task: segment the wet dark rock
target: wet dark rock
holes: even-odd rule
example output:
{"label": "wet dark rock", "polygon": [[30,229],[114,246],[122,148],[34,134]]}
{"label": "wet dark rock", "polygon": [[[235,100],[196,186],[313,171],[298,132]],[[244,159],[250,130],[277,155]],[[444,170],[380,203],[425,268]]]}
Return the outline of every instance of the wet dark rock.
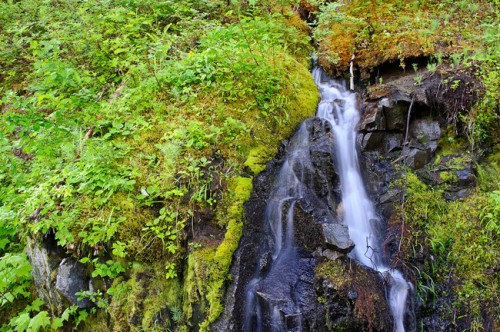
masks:
{"label": "wet dark rock", "polygon": [[355,262],[348,259],[344,262],[338,261],[326,263],[332,268],[321,269],[328,275],[316,275],[314,282],[314,287],[317,295],[323,305],[323,310],[326,317],[326,323],[323,327],[313,331],[392,331],[392,319],[389,308],[385,300],[385,293],[384,280],[381,274],[370,269],[360,266]]}
{"label": "wet dark rock", "polygon": [[382,106],[377,104],[368,104],[366,109],[363,113],[358,126],[359,130],[364,131],[380,131],[386,129],[386,120],[384,114],[382,110]]}
{"label": "wet dark rock", "polygon": [[348,293],[348,298],[351,300],[356,300],[358,297],[358,293],[354,290],[350,290]]}
{"label": "wet dark rock", "polygon": [[385,143],[384,152],[389,153],[402,149],[403,144],[404,140],[404,137],[402,133],[390,133],[386,135],[385,136]]}
{"label": "wet dark rock", "polygon": [[409,107],[409,104],[405,102],[391,101],[390,102],[388,98],[384,98],[383,101],[384,105],[383,108],[383,112],[385,116],[386,122],[386,129],[390,131],[398,131],[403,132],[406,127],[406,119]]}
{"label": "wet dark rock", "polygon": [[327,249],[326,249],[321,252],[321,256],[333,261],[342,257],[344,257],[344,254],[343,254],[338,251]]}
{"label": "wet dark rock", "polygon": [[475,175],[475,167],[473,162],[467,158],[464,158],[463,155],[454,154],[445,156],[434,161],[432,167],[428,166],[422,169],[418,170],[417,174],[422,181],[432,187],[441,189],[444,193],[443,195],[445,199],[454,201],[460,199],[470,196],[473,192],[477,184],[477,179]]}
{"label": "wet dark rock", "polygon": [[[293,259],[288,256],[288,260],[282,263],[273,255],[274,239],[269,225],[264,224],[267,199],[272,195],[273,185],[278,180],[281,167],[287,157],[287,150],[294,144],[292,139],[284,143],[277,157],[267,165],[266,170],[254,179],[254,190],[250,199],[245,205],[246,219],[244,226],[244,234],[234,258],[231,272],[234,281],[228,289],[224,316],[212,327],[217,331],[241,331],[243,327],[247,284],[258,274],[261,280],[255,285],[255,293],[263,311],[264,326],[270,326],[272,314],[276,317],[291,331],[301,328],[305,331],[322,330],[325,322],[322,307],[318,302],[313,286],[314,268],[318,259],[323,260],[325,256],[336,259],[352,249],[354,245],[348,234],[347,228],[339,222],[336,211],[340,201],[339,177],[337,173],[333,151],[334,138],[329,124],[317,118],[311,118],[303,122],[309,138],[309,165],[305,159],[301,165],[291,163],[292,168],[297,177],[303,179],[302,197],[295,202],[289,201],[282,206],[282,214],[286,213],[293,203],[295,243],[298,255]],[[322,325],[321,329],[314,328]]]}
{"label": "wet dark rock", "polygon": [[55,288],[62,296],[72,304],[76,304],[80,308],[88,308],[96,305],[87,299],[79,300],[76,294],[78,292],[93,290],[90,278],[87,275],[87,270],[85,266],[72,258],[65,258],[60,263],[56,279]]}
{"label": "wet dark rock", "polygon": [[455,201],[456,200],[465,198],[469,196],[474,192],[473,188],[470,188],[466,189],[461,189],[457,191],[453,192],[449,191],[444,193],[444,198],[451,201]]}
{"label": "wet dark rock", "polygon": [[455,175],[457,176],[457,186],[462,187],[473,187],[477,184],[477,180],[474,174],[472,167],[468,167],[470,168],[467,168],[455,171]]}
{"label": "wet dark rock", "polygon": [[361,145],[361,149],[364,151],[372,151],[377,150],[383,152],[384,148],[384,141],[385,133],[383,132],[369,132],[365,134],[364,133],[363,139]]}
{"label": "wet dark rock", "polygon": [[139,317],[140,316],[136,313],[134,313],[131,318],[129,322],[130,322],[130,324],[137,326],[140,324]]}
{"label": "wet dark rock", "polygon": [[477,179],[474,173],[473,163],[470,163],[463,168],[464,169],[457,170],[453,172],[453,176],[448,181],[447,186],[445,189],[444,197],[448,200],[456,200],[464,198],[469,196],[473,194],[475,187],[477,183]]}
{"label": "wet dark rock", "polygon": [[407,156],[406,163],[409,166],[414,169],[419,169],[425,166],[431,159],[432,155],[430,151],[426,150],[422,150],[414,148],[415,149],[411,149]]}
{"label": "wet dark rock", "polygon": [[410,147],[428,151],[433,152],[437,149],[437,142],[441,135],[441,131],[438,122],[427,118],[425,119],[417,119],[411,122],[409,131],[410,135]]}
{"label": "wet dark rock", "polygon": [[[304,252],[298,252],[296,257],[291,261],[276,262],[267,276],[258,284],[256,294],[263,310],[261,318],[265,326],[272,326],[272,316],[282,322],[280,326],[285,326],[287,331],[300,331],[300,328],[304,328],[315,314],[314,310],[316,301],[313,286],[313,274],[314,260]],[[296,311],[294,303],[301,307],[301,312]]]}
{"label": "wet dark rock", "polygon": [[400,201],[402,197],[402,190],[399,188],[394,188],[386,191],[380,196],[379,203],[379,209],[382,216],[386,219],[388,219],[392,214],[394,210],[394,205],[395,203]]}
{"label": "wet dark rock", "polygon": [[[300,203],[295,205],[294,213],[295,229],[295,241],[296,245],[302,248],[310,250],[314,250],[319,247],[322,247],[325,241],[320,223],[316,221],[321,218],[320,214],[324,214],[326,219],[327,217],[332,223],[334,220],[331,214],[326,210],[321,211],[317,210],[307,210],[303,209],[304,199]],[[323,208],[327,209],[326,206]]]}

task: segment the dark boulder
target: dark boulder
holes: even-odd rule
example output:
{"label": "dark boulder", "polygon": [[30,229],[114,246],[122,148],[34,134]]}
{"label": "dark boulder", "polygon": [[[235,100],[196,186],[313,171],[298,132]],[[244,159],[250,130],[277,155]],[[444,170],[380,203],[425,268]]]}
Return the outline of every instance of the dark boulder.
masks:
{"label": "dark boulder", "polygon": [[326,247],[342,253],[347,253],[354,248],[354,244],[349,235],[348,231],[348,227],[342,224],[334,223],[326,223],[321,225],[322,226],[324,242]]}

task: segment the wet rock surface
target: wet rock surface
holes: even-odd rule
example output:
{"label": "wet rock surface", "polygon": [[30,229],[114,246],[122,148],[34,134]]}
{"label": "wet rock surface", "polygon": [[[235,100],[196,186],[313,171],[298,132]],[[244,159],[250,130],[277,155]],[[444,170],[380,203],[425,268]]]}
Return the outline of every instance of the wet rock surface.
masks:
{"label": "wet rock surface", "polygon": [[[455,125],[457,114],[468,112],[475,97],[475,92],[469,91],[476,85],[471,78],[452,73],[447,77],[430,76],[417,86],[413,81],[411,75],[406,75],[366,94],[362,102],[363,115],[359,134],[360,160],[368,190],[381,216],[391,224],[384,247],[388,255],[393,258],[398,250],[401,233],[401,216],[394,213],[395,207],[401,206],[405,192],[398,182],[404,178],[403,167],[408,166],[416,176],[429,187],[441,193],[446,200],[459,200],[472,194],[477,186],[477,172],[465,142],[457,142],[464,134],[463,129]],[[452,306],[452,298],[439,297],[435,304],[417,302],[409,304],[413,309],[417,317],[406,322],[416,321],[429,331],[441,331],[451,329],[454,322],[443,320],[443,312]],[[456,90],[450,89],[446,82],[450,82],[450,77],[457,78],[462,82]],[[385,118],[385,125],[373,120]],[[417,326],[407,326],[407,330],[415,330]],[[397,266],[399,258],[394,258],[393,263]],[[374,110],[381,114],[377,116],[373,115]],[[417,265],[424,262],[413,262]],[[398,230],[394,231],[395,224]]]}
{"label": "wet rock surface", "polygon": [[66,299],[72,304],[76,304],[81,308],[89,308],[95,305],[87,299],[78,300],[76,293],[84,291],[92,291],[93,289],[90,278],[87,275],[87,270],[85,266],[72,258],[65,258],[60,262],[56,278],[55,289]]}
{"label": "wet rock surface", "polygon": [[323,236],[325,243],[326,247],[335,251],[346,253],[350,252],[354,247],[354,242],[350,239],[347,226],[341,224],[337,224],[333,223],[331,224],[322,224]]}
{"label": "wet rock surface", "polygon": [[[305,121],[309,140],[309,151],[312,168],[306,167],[300,171],[304,180],[305,188],[301,199],[294,204],[295,247],[297,251],[282,263],[279,258],[273,262],[273,239],[268,225],[264,224],[266,204],[272,192],[272,184],[276,182],[280,175],[280,169],[286,157],[290,142],[284,142],[277,157],[267,165],[266,171],[254,179],[254,192],[245,206],[247,221],[244,226],[244,236],[235,255],[232,269],[233,281],[227,292],[226,303],[226,310],[223,316],[212,328],[217,331],[242,331],[245,318],[245,306],[247,286],[250,282],[255,282],[255,275],[261,275],[260,281],[255,286],[255,293],[261,309],[259,320],[266,326],[272,326],[277,320],[289,331],[328,331],[335,326],[346,328],[346,331],[358,331],[360,326],[364,327],[368,326],[367,317],[360,317],[355,308],[354,304],[357,294],[354,288],[349,292],[340,292],[335,288],[341,286],[324,287],[325,280],[316,275],[316,266],[322,262],[347,259],[345,255],[355,247],[349,236],[347,227],[341,223],[337,213],[341,213],[340,191],[333,150],[333,137],[329,124],[317,118],[312,118]],[[374,273],[368,279],[373,280],[374,284],[380,284],[379,275]],[[388,309],[384,303],[383,312],[391,319]],[[290,205],[284,203],[282,211],[287,211]]]}
{"label": "wet rock surface", "polygon": [[328,318],[324,326],[319,326],[312,331],[392,331],[393,325],[393,320],[385,298],[385,280],[381,274],[365,267],[359,265],[354,261],[348,260],[328,261],[322,263],[315,278],[315,290],[323,305],[321,309]]}

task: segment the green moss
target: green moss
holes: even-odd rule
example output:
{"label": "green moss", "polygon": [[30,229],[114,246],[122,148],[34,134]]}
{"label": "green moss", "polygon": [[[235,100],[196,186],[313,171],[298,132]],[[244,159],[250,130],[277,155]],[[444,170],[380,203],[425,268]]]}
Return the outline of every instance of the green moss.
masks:
{"label": "green moss", "polygon": [[315,270],[315,274],[331,281],[335,285],[336,289],[346,291],[346,287],[349,285],[349,281],[344,269],[342,262],[338,260],[331,261],[329,260],[317,266]]}
{"label": "green moss", "polygon": [[237,249],[239,241],[242,235],[242,230],[244,218],[244,214],[243,203],[249,199],[252,189],[252,178],[235,177],[230,182],[229,191],[228,206],[225,212],[218,216],[225,219],[223,223],[227,223],[226,232],[222,243],[215,248],[210,248],[197,249],[191,252],[188,257],[187,271],[186,278],[184,282],[184,302],[183,309],[186,321],[192,320],[193,314],[193,306],[197,305],[201,306],[201,310],[205,313],[205,320],[199,325],[201,331],[208,331],[210,324],[214,322],[220,315],[223,311],[223,298],[225,285],[230,277],[229,272],[234,251]]}
{"label": "green moss", "polygon": [[95,313],[91,308],[89,317],[82,321],[81,324],[74,328],[74,329],[79,331],[86,332],[104,331],[109,330],[110,326],[107,322],[107,313],[102,310],[95,311]]}
{"label": "green moss", "polygon": [[[410,236],[403,239],[403,252],[412,253],[418,261],[425,252],[430,253],[434,259],[425,261],[425,265],[417,267],[420,271],[417,277],[417,293],[421,299],[430,299],[444,295],[453,297],[455,314],[459,313],[470,318],[469,322],[460,318],[460,323],[469,328],[474,324],[482,324],[484,317],[495,318],[495,304],[489,295],[498,291],[500,281],[493,272],[499,266],[496,257],[500,249],[498,245],[499,230],[498,221],[500,196],[497,191],[489,192],[477,191],[467,198],[453,202],[446,202],[440,192],[426,186],[412,173],[408,173],[408,185],[404,207],[405,230]],[[445,181],[455,180],[454,172],[441,172],[440,177]],[[437,291],[448,287],[453,289],[452,293],[442,294]],[[481,165],[478,173],[485,172],[489,174],[490,170]],[[454,314],[443,312],[444,315]]]}
{"label": "green moss", "polygon": [[162,271],[164,270],[163,266],[153,266],[141,264],[136,262],[131,269],[131,274],[129,278],[123,277],[116,278],[113,282],[112,288],[107,292],[113,295],[108,310],[110,318],[110,322],[115,330],[124,330],[132,328],[138,330],[157,331],[162,331],[166,328],[172,328],[176,322],[181,317],[176,313],[180,312],[181,295],[180,281],[172,279],[167,280]]}
{"label": "green moss", "polygon": [[417,175],[412,172],[407,172],[405,182],[406,180],[406,193],[411,196],[419,193],[426,192],[428,187],[419,179]]}
{"label": "green moss", "polygon": [[444,182],[453,182],[457,180],[457,177],[455,173],[454,172],[442,171],[444,172],[440,172],[439,175],[440,179]]}
{"label": "green moss", "polygon": [[494,201],[489,202],[487,194],[477,193],[459,202],[454,202],[450,204],[439,220],[435,220],[426,227],[426,231],[429,236],[428,240],[433,252],[438,255],[446,256],[439,269],[441,273],[435,278],[442,282],[446,282],[446,274],[452,275],[455,282],[455,303],[459,309],[469,311],[470,315],[480,318],[482,307],[492,315],[491,311],[494,306],[489,295],[497,291],[499,287],[499,280],[495,276],[493,272],[498,263],[496,258],[499,250],[498,244],[499,228],[492,219],[484,216],[489,215],[493,216],[498,207]]}
{"label": "green moss", "polygon": [[[495,16],[495,11],[487,2],[475,1],[476,10],[468,10],[459,3],[450,1],[445,3],[434,1],[421,2],[417,1],[402,2],[394,0],[382,2],[373,0],[354,0],[342,4],[326,2],[320,9],[318,25],[313,34],[319,42],[320,61],[323,66],[333,72],[342,72],[347,71],[352,54],[356,55],[354,63],[363,70],[369,70],[386,62],[404,64],[405,59],[438,54],[442,57],[467,49],[481,48],[485,44],[481,37],[487,29],[478,23]],[[446,11],[443,11],[443,5],[448,6]]]}
{"label": "green moss", "polygon": [[[264,164],[268,161],[276,154],[279,143],[284,139],[290,136],[295,132],[298,125],[307,117],[314,116],[320,96],[313,79],[308,69],[292,57],[283,54],[279,57],[280,69],[284,75],[280,93],[273,102],[280,105],[270,114],[263,116],[260,109],[250,109],[245,115],[244,121],[251,130],[252,135],[240,137],[236,143],[243,156],[245,161],[251,158],[248,166],[256,166],[256,171],[260,170],[258,165]],[[246,106],[239,104],[234,104],[232,107],[237,117],[237,112]]]}
{"label": "green moss", "polygon": [[477,173],[481,190],[486,191],[492,191],[500,189],[500,153],[496,152],[496,153],[491,155],[482,163],[477,166]]}
{"label": "green moss", "polygon": [[454,155],[452,154],[460,153],[467,150],[467,142],[461,137],[457,135],[455,126],[450,125],[443,131],[438,143],[438,153],[443,156]]}
{"label": "green moss", "polygon": [[262,145],[260,145],[252,149],[251,149],[247,159],[243,165],[249,167],[253,174],[253,175],[257,175],[265,170],[266,164],[275,154],[274,150]]}

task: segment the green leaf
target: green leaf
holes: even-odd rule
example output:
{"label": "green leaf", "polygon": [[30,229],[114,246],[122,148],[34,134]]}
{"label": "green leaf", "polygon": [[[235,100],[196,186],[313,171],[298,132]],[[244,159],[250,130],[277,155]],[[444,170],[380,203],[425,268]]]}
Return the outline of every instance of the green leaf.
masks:
{"label": "green leaf", "polygon": [[29,313],[25,312],[11,319],[10,324],[11,326],[16,327],[15,330],[19,332],[25,332],[28,327],[30,323],[30,317]]}
{"label": "green leaf", "polygon": [[49,315],[47,311],[41,311],[34,317],[31,320],[28,327],[28,331],[32,331],[35,332],[40,330],[40,329],[51,325],[51,321]]}
{"label": "green leaf", "polygon": [[56,330],[59,328],[63,327],[63,319],[58,317],[56,318],[55,318],[51,325],[51,329]]}
{"label": "green leaf", "polygon": [[34,312],[39,311],[41,306],[43,306],[45,302],[42,299],[38,298],[32,302],[32,304],[26,307],[25,311],[30,312]]}
{"label": "green leaf", "polygon": [[84,258],[80,259],[80,263],[83,263],[84,264],[89,262],[90,260],[90,258],[86,257],[82,257]]}

